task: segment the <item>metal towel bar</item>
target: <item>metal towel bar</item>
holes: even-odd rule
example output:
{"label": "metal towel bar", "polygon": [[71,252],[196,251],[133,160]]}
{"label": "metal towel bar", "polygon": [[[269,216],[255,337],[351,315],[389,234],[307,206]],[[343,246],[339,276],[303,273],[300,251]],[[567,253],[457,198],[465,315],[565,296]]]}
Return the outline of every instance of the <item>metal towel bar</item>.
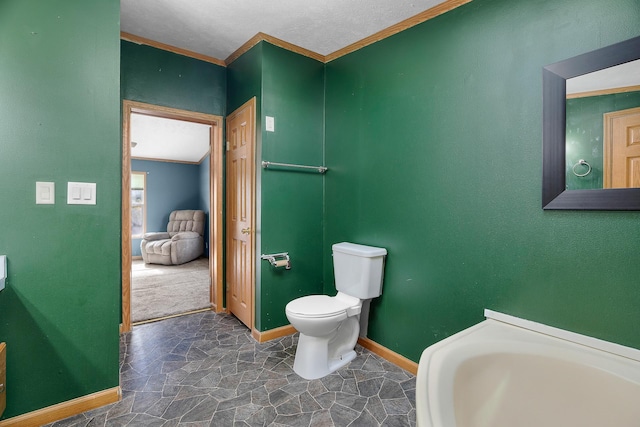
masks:
{"label": "metal towel bar", "polygon": [[322,166],[310,166],[293,164],[281,163],[272,162],[266,161],[262,161],[262,167],[266,169],[270,166],[274,166],[294,168],[309,169],[315,170],[320,173],[325,173],[329,168]]}

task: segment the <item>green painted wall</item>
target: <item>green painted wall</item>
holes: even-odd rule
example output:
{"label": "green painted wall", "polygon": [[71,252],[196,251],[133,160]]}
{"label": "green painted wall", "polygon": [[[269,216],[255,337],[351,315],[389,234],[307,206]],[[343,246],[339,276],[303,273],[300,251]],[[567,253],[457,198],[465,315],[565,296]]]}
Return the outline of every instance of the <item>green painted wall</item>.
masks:
{"label": "green painted wall", "polygon": [[[567,166],[566,183],[568,189],[597,189],[603,187],[603,117],[605,113],[633,108],[640,106],[640,91],[581,98],[568,99],[566,103],[566,116]],[[584,177],[577,177],[573,172],[573,167],[581,158],[586,161],[592,166],[592,172]],[[579,166],[575,169],[578,174],[585,173],[588,169],[584,166]]]}
{"label": "green painted wall", "polygon": [[[257,166],[257,216],[256,252],[258,256],[256,270],[256,329],[263,331],[288,324],[284,310],[286,303],[300,296],[322,291],[323,176],[316,173],[267,170]],[[275,162],[314,165],[323,165],[324,69],[324,64],[267,43],[261,42],[228,66],[228,112],[233,111],[253,96],[257,96],[257,159]],[[292,270],[275,269],[259,258],[259,254],[289,252],[292,262]],[[275,132],[265,132],[263,124],[266,115],[275,117]]]}
{"label": "green painted wall", "polygon": [[226,71],[225,67],[154,48],[125,41],[121,41],[121,97],[124,99],[215,115],[226,116]]}
{"label": "green painted wall", "polygon": [[[2,0],[0,4],[0,169],[0,254],[7,254],[9,275],[6,289],[0,292],[0,341],[7,342],[7,407],[3,417],[11,417],[91,393],[118,386],[120,279],[120,185],[119,0],[89,1],[76,0]],[[97,186],[97,206],[66,205],[67,181],[95,182]],[[56,184],[55,205],[35,205],[35,181],[50,181]]]}
{"label": "green painted wall", "polygon": [[[259,43],[227,66],[227,110],[229,115],[254,96],[256,97],[256,117],[260,117],[260,112],[262,93],[262,75],[263,47],[266,43]],[[257,136],[260,139],[260,127],[256,128]],[[258,120],[258,125],[260,126],[260,121]]]}
{"label": "green painted wall", "polygon": [[484,307],[626,345],[640,348],[637,326],[640,320],[639,264],[634,256],[640,239],[639,212],[548,212],[541,210],[542,66],[639,35],[640,10],[637,0],[555,0],[477,0],[326,65],[326,162],[330,170],[326,177],[324,260],[325,292],[334,292],[329,245],[344,240],[388,248],[383,295],[371,304],[369,338],[416,361],[426,346],[482,320]]}
{"label": "green painted wall", "polygon": [[[260,293],[261,313],[258,329],[262,331],[288,324],[285,312],[285,304],[298,297],[322,291],[323,175],[315,172],[287,171],[261,168],[261,244],[259,254],[266,253],[290,252],[292,270],[275,269],[266,261],[260,261],[261,273]],[[324,91],[324,64],[267,43],[263,43],[262,121],[266,115],[275,118],[275,132],[267,132],[262,125],[261,160],[276,162],[307,165],[323,165]]]}

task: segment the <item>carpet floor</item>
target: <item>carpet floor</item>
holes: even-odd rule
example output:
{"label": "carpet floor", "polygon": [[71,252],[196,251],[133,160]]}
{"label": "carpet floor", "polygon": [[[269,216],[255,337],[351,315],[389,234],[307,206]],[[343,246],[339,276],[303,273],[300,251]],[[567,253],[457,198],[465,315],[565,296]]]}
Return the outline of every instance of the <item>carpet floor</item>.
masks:
{"label": "carpet floor", "polygon": [[174,266],[147,264],[140,260],[133,260],[132,267],[131,314],[132,323],[141,322],[189,312],[210,307],[210,280],[208,264],[208,258],[201,258],[185,264]]}

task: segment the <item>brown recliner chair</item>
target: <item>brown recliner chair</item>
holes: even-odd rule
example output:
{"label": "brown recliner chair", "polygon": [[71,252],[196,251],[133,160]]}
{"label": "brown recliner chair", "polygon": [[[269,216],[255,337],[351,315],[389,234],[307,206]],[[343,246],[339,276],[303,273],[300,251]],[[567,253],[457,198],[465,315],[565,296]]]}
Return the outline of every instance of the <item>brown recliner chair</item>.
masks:
{"label": "brown recliner chair", "polygon": [[141,242],[141,251],[144,262],[149,263],[169,265],[179,265],[193,260],[201,256],[204,250],[204,239],[203,239],[205,215],[202,210],[178,210],[171,212],[166,232],[145,233]]}

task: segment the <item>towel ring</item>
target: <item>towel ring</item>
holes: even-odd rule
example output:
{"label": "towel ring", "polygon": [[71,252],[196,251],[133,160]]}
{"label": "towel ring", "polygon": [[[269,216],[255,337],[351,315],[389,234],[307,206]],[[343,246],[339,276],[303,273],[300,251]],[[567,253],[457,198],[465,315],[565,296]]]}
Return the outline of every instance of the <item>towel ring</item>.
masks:
{"label": "towel ring", "polygon": [[[573,166],[572,170],[574,174],[575,175],[579,177],[583,177],[588,175],[591,171],[592,169],[590,164],[583,159],[581,159]],[[582,174],[577,173],[576,171],[576,167],[580,165],[587,166],[588,168],[586,172]]]}

